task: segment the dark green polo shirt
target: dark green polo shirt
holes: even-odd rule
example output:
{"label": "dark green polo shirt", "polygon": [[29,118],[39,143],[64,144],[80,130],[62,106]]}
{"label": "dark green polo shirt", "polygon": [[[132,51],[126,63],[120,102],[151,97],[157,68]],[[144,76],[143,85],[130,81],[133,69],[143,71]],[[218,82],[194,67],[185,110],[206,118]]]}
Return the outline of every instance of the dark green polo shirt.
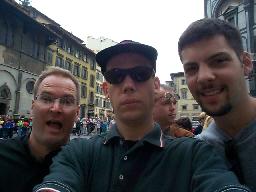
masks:
{"label": "dark green polo shirt", "polygon": [[155,125],[154,129],[142,139],[133,144],[122,139],[118,133],[116,127],[113,127],[110,132],[104,135],[94,137],[88,140],[84,139],[73,140],[69,145],[65,146],[61,152],[56,156],[50,170],[50,174],[44,178],[43,184],[36,186],[34,191],[47,190],[47,191],[80,192],[129,192],[133,191],[140,192],[186,192],[193,191],[197,192],[226,191],[246,191],[248,190],[239,185],[237,180],[233,173],[227,170],[223,159],[215,153],[212,147],[198,140],[191,138],[179,138],[175,139],[167,136],[162,135],[159,125]]}
{"label": "dark green polo shirt", "polygon": [[18,138],[3,140],[2,138],[0,141],[0,192],[28,192],[32,191],[33,187],[37,184],[42,183],[43,177],[49,173],[49,167],[52,161],[52,156],[56,154],[56,153],[51,154],[47,156],[43,162],[38,162],[31,154],[28,145],[28,137]]}

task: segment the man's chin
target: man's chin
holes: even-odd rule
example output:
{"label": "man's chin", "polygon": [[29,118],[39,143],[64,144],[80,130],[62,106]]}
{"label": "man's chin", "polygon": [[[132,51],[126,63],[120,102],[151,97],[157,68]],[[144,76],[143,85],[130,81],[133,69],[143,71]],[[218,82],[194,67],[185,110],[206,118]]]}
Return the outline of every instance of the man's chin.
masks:
{"label": "man's chin", "polygon": [[227,114],[232,110],[232,106],[229,104],[227,104],[218,108],[213,109],[209,107],[203,107],[202,105],[202,109],[205,113],[206,111],[206,114],[210,116],[215,117],[223,116]]}

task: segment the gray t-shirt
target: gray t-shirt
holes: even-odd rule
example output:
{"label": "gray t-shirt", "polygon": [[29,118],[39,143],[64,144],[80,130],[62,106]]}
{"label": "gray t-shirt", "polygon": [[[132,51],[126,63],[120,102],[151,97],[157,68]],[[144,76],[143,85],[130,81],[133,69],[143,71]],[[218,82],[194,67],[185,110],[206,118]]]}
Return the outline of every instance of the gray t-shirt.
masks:
{"label": "gray t-shirt", "polygon": [[236,144],[238,152],[239,159],[241,164],[242,173],[243,173],[246,184],[246,185],[252,189],[252,191],[256,191],[256,122],[254,119],[254,121],[250,123],[244,128],[233,138],[227,135],[222,129],[218,128],[214,121],[212,122],[207,129],[206,129],[200,134],[195,137],[199,139],[203,140],[212,145],[215,146],[218,151],[225,157],[225,155],[224,142],[228,141],[232,139]]}

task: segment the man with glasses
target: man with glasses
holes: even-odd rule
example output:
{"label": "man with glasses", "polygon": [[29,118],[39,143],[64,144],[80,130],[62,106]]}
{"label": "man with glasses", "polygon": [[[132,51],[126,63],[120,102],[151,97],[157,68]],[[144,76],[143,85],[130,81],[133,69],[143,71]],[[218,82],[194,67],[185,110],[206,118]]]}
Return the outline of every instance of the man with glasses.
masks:
{"label": "man with glasses", "polygon": [[59,68],[52,67],[41,74],[37,80],[34,87],[34,99],[32,100],[31,115],[33,121],[31,134],[27,136],[6,140],[0,140],[0,192],[26,192],[31,191],[34,186],[42,181],[43,177],[49,173],[49,167],[52,161],[52,157],[56,155],[61,146],[65,145],[69,140],[71,130],[74,122],[78,116],[79,111],[80,93],[79,84],[77,80],[69,71]]}
{"label": "man with glasses", "polygon": [[256,99],[249,95],[245,77],[248,76],[253,68],[252,60],[249,54],[244,52],[242,39],[239,30],[232,25],[225,21],[217,19],[202,19],[192,23],[182,34],[179,41],[179,54],[183,65],[188,86],[193,96],[207,114],[213,117],[214,121],[197,137],[216,147],[222,156],[226,157],[227,163],[231,170],[235,172],[241,184],[247,185],[252,191],[256,191],[256,134]]}
{"label": "man with glasses", "polygon": [[217,191],[248,191],[247,189],[239,185],[235,175],[226,168],[222,159],[216,155],[211,147],[198,140],[190,138],[183,138],[173,139],[162,134],[160,126],[153,119],[153,111],[155,99],[155,91],[158,91],[160,86],[159,79],[155,76],[157,52],[153,47],[135,42],[131,41],[124,41],[116,45],[103,50],[96,55],[96,59],[107,81],[104,92],[111,102],[114,110],[116,122],[109,132],[102,135],[96,136],[88,140],[84,139],[79,139],[75,141],[71,141],[55,158],[49,175],[45,177],[43,183],[35,187],[33,191],[42,192],[54,192],[58,191],[69,192],[73,191],[80,192],[87,191],[96,192],[105,192],[109,191],[128,192],[136,191],[141,192],[159,191],[163,192],[172,191]]}

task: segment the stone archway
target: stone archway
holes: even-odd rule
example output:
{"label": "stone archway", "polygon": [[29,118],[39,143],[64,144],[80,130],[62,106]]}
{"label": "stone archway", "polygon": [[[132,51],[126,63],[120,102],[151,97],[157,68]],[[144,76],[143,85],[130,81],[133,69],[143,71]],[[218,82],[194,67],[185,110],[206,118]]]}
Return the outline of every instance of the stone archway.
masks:
{"label": "stone archway", "polygon": [[0,115],[6,115],[8,111],[10,103],[11,97],[11,93],[9,88],[6,83],[0,87]]}

